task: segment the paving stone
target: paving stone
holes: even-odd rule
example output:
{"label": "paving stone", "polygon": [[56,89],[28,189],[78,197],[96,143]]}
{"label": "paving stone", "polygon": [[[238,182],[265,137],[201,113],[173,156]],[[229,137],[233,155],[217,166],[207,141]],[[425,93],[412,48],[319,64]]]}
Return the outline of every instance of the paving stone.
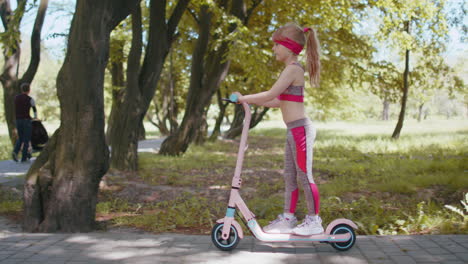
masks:
{"label": "paving stone", "polygon": [[462,245],[465,245],[465,247],[468,247],[468,236],[460,235],[453,235],[455,236],[451,236],[450,239]]}
{"label": "paving stone", "polygon": [[67,262],[67,260],[62,259],[58,260],[60,259],[49,259],[48,261],[47,259],[47,264],[66,264]]}
{"label": "paving stone", "polygon": [[1,260],[0,263],[1,264],[15,264],[24,263],[24,260],[20,259],[3,259],[5,260]]}
{"label": "paving stone", "polygon": [[369,259],[386,259],[387,257],[387,256],[384,252],[378,251],[364,251],[363,254]]}
{"label": "paving stone", "polygon": [[399,264],[415,264],[416,262],[415,260],[408,256],[390,256],[391,259],[395,262]]}
{"label": "paving stone", "polygon": [[316,248],[314,247],[297,247],[296,250],[296,254],[311,254],[317,252]]}
{"label": "paving stone", "polygon": [[50,259],[51,256],[46,254],[35,254],[31,255],[28,259],[27,257],[26,261],[34,261],[44,263],[46,263],[48,259]]}
{"label": "paving stone", "polygon": [[441,262],[446,263],[444,262],[454,261],[458,261],[461,259],[459,258],[455,255],[437,255],[432,257],[434,257],[434,259],[438,259]]}
{"label": "paving stone", "polygon": [[468,252],[464,252],[466,253],[455,253],[455,257],[456,255],[459,259],[468,263]]}
{"label": "paving stone", "polygon": [[434,248],[425,248],[424,250],[428,252],[429,254],[434,255],[441,255],[450,254],[452,253],[447,250],[440,247],[436,247]]}
{"label": "paving stone", "polygon": [[10,256],[11,259],[15,258],[26,259],[31,257],[37,254],[34,252],[22,251],[18,251],[18,253]]}
{"label": "paving stone", "polygon": [[271,246],[263,245],[256,245],[254,246],[252,251],[255,252],[273,252],[273,248]]}
{"label": "paving stone", "polygon": [[13,250],[4,250],[0,251],[0,256],[3,255],[8,255],[6,256],[12,255],[17,253],[19,251]]}
{"label": "paving stone", "polygon": [[450,245],[443,246],[443,248],[453,253],[462,253],[467,252],[467,249],[457,244],[448,244]]}
{"label": "paving stone", "polygon": [[[336,250],[329,245],[316,243],[307,244],[297,243],[266,243],[258,241],[250,236],[246,236],[233,251],[226,252],[218,250],[212,242],[209,235],[199,236],[175,234],[167,234],[125,233],[99,232],[82,234],[31,234],[0,231],[0,264],[19,263],[25,264],[30,263],[66,264],[75,263],[115,264],[176,263],[208,263],[217,264],[230,263],[277,264],[346,263],[357,264],[366,263],[391,264],[436,263],[468,263],[468,235],[451,235],[437,236],[433,235],[383,236],[359,236],[356,244],[351,250],[343,252]],[[0,230],[4,230],[0,222]]]}

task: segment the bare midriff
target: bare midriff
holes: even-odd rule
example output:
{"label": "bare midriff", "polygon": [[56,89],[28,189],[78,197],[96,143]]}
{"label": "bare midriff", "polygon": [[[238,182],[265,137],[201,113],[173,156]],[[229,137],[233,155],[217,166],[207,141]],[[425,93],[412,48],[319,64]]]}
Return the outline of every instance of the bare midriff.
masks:
{"label": "bare midriff", "polygon": [[297,120],[302,119],[306,117],[304,103],[288,101],[280,101],[280,107],[282,114],[283,120],[286,124],[287,123]]}

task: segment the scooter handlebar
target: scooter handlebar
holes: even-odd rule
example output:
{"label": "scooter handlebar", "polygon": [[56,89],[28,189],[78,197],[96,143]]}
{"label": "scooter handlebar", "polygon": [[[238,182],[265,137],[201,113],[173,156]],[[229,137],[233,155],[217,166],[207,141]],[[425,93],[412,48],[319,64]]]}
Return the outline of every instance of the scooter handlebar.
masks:
{"label": "scooter handlebar", "polygon": [[238,98],[237,94],[231,94],[229,98],[229,100],[233,102],[238,103]]}
{"label": "scooter handlebar", "polygon": [[228,97],[230,98],[222,98],[223,101],[226,101],[230,103],[237,103],[235,104],[239,103],[238,100],[238,96],[236,94],[232,94]]}
{"label": "scooter handlebar", "polygon": [[[222,100],[230,103],[237,104],[242,104],[240,103],[239,103],[237,94],[231,94],[229,98],[222,98]],[[248,103],[244,102],[242,105],[244,109],[246,115],[244,118],[250,122],[251,115],[250,108]]]}

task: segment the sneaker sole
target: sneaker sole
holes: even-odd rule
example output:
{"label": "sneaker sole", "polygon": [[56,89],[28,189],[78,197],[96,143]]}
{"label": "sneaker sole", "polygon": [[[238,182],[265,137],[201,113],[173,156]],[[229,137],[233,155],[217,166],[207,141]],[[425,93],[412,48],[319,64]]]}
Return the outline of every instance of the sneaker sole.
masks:
{"label": "sneaker sole", "polygon": [[317,235],[324,234],[324,231],[318,232],[319,233],[304,234],[297,233],[293,231],[292,234],[300,236],[308,236]]}

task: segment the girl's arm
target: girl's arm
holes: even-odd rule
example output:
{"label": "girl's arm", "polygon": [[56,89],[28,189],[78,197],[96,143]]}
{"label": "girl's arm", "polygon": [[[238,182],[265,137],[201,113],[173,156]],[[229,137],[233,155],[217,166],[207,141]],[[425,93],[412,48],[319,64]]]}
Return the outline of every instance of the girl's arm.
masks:
{"label": "girl's arm", "polygon": [[265,103],[261,104],[261,106],[272,108],[279,108],[280,106],[280,100],[278,98],[274,98],[274,99]]}
{"label": "girl's arm", "polygon": [[[239,102],[241,103],[245,102],[251,104],[263,105],[275,100],[295,79],[295,71],[302,70],[298,67],[290,65],[285,68],[278,79],[270,90],[254,94],[248,95],[243,96],[239,94]],[[278,105],[279,107],[279,100]]]}

